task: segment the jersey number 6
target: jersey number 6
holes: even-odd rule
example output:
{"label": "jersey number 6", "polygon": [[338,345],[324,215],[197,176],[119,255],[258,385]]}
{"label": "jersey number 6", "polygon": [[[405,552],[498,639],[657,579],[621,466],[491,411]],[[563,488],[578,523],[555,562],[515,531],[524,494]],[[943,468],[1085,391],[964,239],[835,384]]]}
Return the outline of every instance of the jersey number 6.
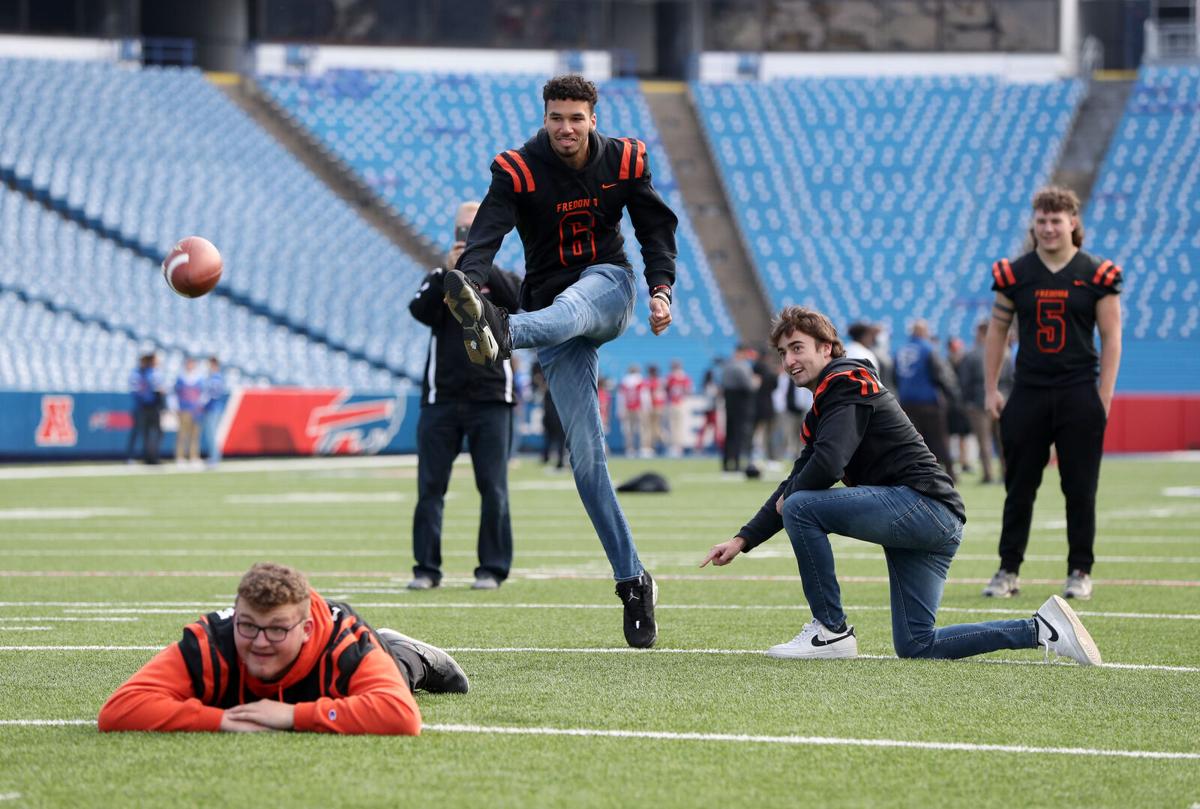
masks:
{"label": "jersey number 6", "polygon": [[560,244],[559,251],[560,261],[564,267],[581,263],[590,264],[594,262],[596,257],[595,237],[593,233],[594,215],[586,211],[576,211],[562,217],[559,228]]}

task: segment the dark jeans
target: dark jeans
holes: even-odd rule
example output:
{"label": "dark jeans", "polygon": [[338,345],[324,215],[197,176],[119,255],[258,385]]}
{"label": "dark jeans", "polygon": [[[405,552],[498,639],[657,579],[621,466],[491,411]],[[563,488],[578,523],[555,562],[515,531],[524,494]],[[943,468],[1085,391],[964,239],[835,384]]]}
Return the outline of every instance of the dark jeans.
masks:
{"label": "dark jeans", "polygon": [[155,464],[159,462],[159,448],[161,437],[161,428],[160,411],[157,405],[136,405],[133,412],[134,424],[130,434],[127,446],[127,459],[133,460],[136,442],[140,438],[142,444],[143,458],[146,463]]}
{"label": "dark jeans", "polygon": [[782,508],[783,523],[794,548],[805,594],[814,617],[830,629],[838,629],[845,619],[829,536],[829,532],[882,545],[889,572],[894,649],[901,658],[962,658],[1002,649],[1036,648],[1036,632],[1033,619],[1002,620],[934,628],[949,566],[961,542],[963,524],[948,508],[908,487],[855,486],[816,490],[801,490],[788,497]]}
{"label": "dark jeans", "polygon": [[749,439],[752,427],[754,400],[754,392],[749,390],[724,390],[724,396],[726,424],[722,466],[724,471],[739,471],[742,467],[742,459],[749,453]]}
{"label": "dark jeans", "polygon": [[1019,571],[1028,542],[1034,504],[1049,457],[1051,444],[1056,446],[1061,487],[1065,498],[1068,547],[1068,573],[1076,569],[1090,573],[1094,562],[1095,506],[1107,419],[1095,383],[1088,382],[1072,386],[1039,388],[1016,385],[1001,414],[1000,424],[1005,463],[1006,496],[999,547],[1001,568],[1014,573]]}
{"label": "dark jeans", "polygon": [[436,582],[442,577],[441,535],[445,496],[454,462],[466,438],[474,470],[476,487],[481,496],[481,517],[477,543],[479,566],[475,570],[476,575],[489,574],[503,581],[509,574],[513,549],[507,485],[507,467],[511,430],[511,406],[501,403],[452,402],[422,406],[417,433],[418,468],[418,500],[413,518],[414,575],[428,576]]}

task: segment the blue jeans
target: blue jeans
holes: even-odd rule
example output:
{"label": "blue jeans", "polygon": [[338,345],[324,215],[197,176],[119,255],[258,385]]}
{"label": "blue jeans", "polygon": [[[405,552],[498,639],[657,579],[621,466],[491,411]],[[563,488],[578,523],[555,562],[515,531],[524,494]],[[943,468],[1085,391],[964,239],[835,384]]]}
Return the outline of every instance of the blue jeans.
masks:
{"label": "blue jeans", "polygon": [[414,575],[428,577],[439,583],[442,577],[441,542],[445,496],[451,476],[453,463],[460,451],[465,436],[471,456],[476,487],[481,497],[481,517],[477,540],[478,565],[474,575],[489,574],[502,581],[508,577],[513,553],[513,543],[508,495],[507,469],[512,421],[512,406],[501,402],[456,401],[424,405],[421,409],[417,434],[418,472],[418,500],[413,517]]}
{"label": "blue jeans", "polygon": [[211,467],[216,465],[222,460],[222,448],[217,434],[219,425],[224,411],[224,404],[205,409],[203,414],[202,431],[203,441],[208,457],[207,462]]}
{"label": "blue jeans", "polygon": [[908,487],[859,486],[797,492],[788,497],[783,506],[783,521],[795,552],[806,598],[815,618],[830,628],[839,628],[845,620],[828,532],[883,545],[889,572],[894,646],[899,658],[962,658],[1002,649],[1037,648],[1034,619],[1006,620],[935,628],[935,621],[949,567],[962,539],[962,522],[943,504]]}
{"label": "blue jeans", "polygon": [[589,266],[577,281],[557,296],[549,307],[537,311],[512,315],[509,321],[514,348],[535,348],[566,435],[566,442],[578,493],[609,560],[617,581],[638,578],[642,570],[630,528],[616,497],[609,474],[597,391],[599,346],[620,336],[631,322],[636,295],[633,271],[612,264]]}

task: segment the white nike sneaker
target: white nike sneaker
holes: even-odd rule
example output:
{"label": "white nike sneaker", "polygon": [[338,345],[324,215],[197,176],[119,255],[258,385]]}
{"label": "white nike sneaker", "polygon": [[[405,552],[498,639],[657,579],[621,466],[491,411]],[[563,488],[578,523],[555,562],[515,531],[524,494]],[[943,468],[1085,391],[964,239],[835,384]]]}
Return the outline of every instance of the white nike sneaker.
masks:
{"label": "white nike sneaker", "polygon": [[809,659],[854,658],[858,655],[857,642],[853,627],[849,625],[844,632],[835,633],[815,619],[803,627],[802,632],[789,642],[772,646],[765,654],[770,657],[790,659],[795,658]]}
{"label": "white nike sneaker", "polygon": [[1064,599],[1057,595],[1052,595],[1034,615],[1037,632],[1037,643],[1046,649],[1045,655],[1047,662],[1052,651],[1056,656],[1068,657],[1085,666],[1102,665],[1101,655],[1093,640],[1074,611]]}

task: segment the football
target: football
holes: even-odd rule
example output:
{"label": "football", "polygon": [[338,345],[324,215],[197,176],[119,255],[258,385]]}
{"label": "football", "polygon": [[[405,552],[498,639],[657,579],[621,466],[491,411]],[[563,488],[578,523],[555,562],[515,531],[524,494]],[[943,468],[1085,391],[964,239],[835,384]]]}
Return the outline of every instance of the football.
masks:
{"label": "football", "polygon": [[213,289],[221,277],[223,266],[219,251],[212,243],[200,236],[190,236],[177,243],[164,259],[162,265],[163,275],[169,287],[179,295],[190,298],[202,296]]}

